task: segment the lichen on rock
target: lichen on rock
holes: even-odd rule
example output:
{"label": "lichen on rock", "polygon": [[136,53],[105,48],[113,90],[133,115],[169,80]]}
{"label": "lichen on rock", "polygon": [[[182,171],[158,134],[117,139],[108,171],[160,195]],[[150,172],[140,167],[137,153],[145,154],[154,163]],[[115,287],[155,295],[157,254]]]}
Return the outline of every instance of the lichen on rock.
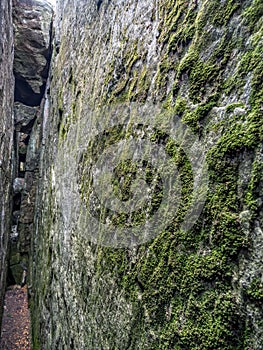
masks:
{"label": "lichen on rock", "polygon": [[[54,47],[50,77],[50,88],[47,92],[44,107],[40,182],[38,192],[31,268],[33,283],[32,313],[33,317],[33,340],[35,348],[58,349],[67,348],[86,349],[261,349],[263,341],[262,328],[262,274],[260,268],[262,241],[262,83],[260,76],[262,69],[262,6],[260,0],[234,1],[184,1],[180,0],[158,1],[69,1],[59,1]],[[165,113],[174,113],[204,147],[209,179],[206,202],[198,219],[189,231],[182,228],[182,223],[187,212],[195,183],[195,176],[187,153],[183,147],[176,151],[176,145],[157,129],[151,131],[151,142],[160,142],[177,167],[181,184],[181,198],[174,219],[151,240],[138,246],[117,248],[94,243],[85,236],[85,206],[90,200],[93,183],[88,178],[91,167],[104,149],[118,142],[120,134],[126,140],[138,133],[138,142],[143,142],[149,133],[150,125],[141,125],[134,131],[129,128],[129,118],[125,129],[117,129],[115,118],[125,104],[160,105],[165,112],[159,115],[165,125]],[[134,169],[122,161],[122,167],[114,168],[119,178],[112,185],[118,193],[130,193],[130,182],[127,177]],[[86,138],[81,137],[83,130],[98,143],[92,148],[85,144]],[[112,118],[95,111],[115,107]],[[80,159],[86,168],[82,172],[72,166]],[[74,158],[82,148],[86,150],[82,158]],[[76,196],[84,201],[80,206],[74,206]],[[64,155],[65,151],[74,160],[70,165]],[[98,140],[96,132],[101,127],[103,137]],[[117,224],[125,228],[124,215]],[[71,181],[70,175],[78,177],[78,181]],[[103,216],[101,225],[109,219]],[[94,199],[93,208],[99,207]]]}

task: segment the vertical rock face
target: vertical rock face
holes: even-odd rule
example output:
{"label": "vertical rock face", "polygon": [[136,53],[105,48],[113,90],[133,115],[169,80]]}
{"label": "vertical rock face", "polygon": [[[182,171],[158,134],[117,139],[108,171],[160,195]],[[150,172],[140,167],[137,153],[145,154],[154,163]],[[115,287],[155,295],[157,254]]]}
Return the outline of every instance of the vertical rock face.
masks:
{"label": "vertical rock face", "polygon": [[12,4],[11,0],[1,0],[0,3],[0,320],[1,320],[3,296],[5,288],[7,257],[7,249],[9,237],[11,229],[10,220],[11,206],[10,208],[11,198],[12,168],[11,164],[13,137],[13,125],[14,125],[12,108],[13,102],[14,83],[12,70],[13,68],[13,41],[12,18]]}
{"label": "vertical rock face", "polygon": [[50,18],[52,10],[50,5],[46,1],[38,0],[24,1],[26,0],[16,0],[14,3],[14,23],[15,45],[15,51],[14,72],[16,80],[15,89],[15,100],[30,106],[36,106],[40,104],[45,88],[46,79],[48,74],[48,68],[50,56],[50,30],[51,20]]}
{"label": "vertical rock face", "polygon": [[13,236],[11,242],[11,251],[10,264],[11,280],[16,283],[21,283],[24,272],[27,268],[32,235],[35,203],[36,183],[38,178],[39,162],[40,135],[41,119],[41,109],[40,105],[44,94],[48,72],[51,53],[51,49],[50,42],[53,11],[50,5],[44,1],[35,0],[33,1],[16,0],[14,3],[14,9],[13,13],[14,21],[14,59],[15,93],[14,115],[15,121],[15,141],[14,180],[13,187],[14,193],[12,223],[13,225]]}
{"label": "vertical rock face", "polygon": [[[260,350],[263,344],[262,323],[263,318],[262,235],[263,220],[262,201],[263,139],[262,96],[262,2],[258,0],[234,1],[127,0],[83,1],[61,1],[58,7],[55,50],[52,65],[50,93],[45,99],[43,121],[43,148],[41,156],[41,170],[35,218],[34,255],[31,266],[33,277],[33,339],[35,348],[54,349],[247,349]],[[179,198],[173,196],[175,211],[162,209],[164,226],[153,225],[148,233],[139,227],[159,209],[163,196],[173,191],[162,179],[162,175],[172,169],[173,162],[180,186],[175,182],[174,187],[182,189]],[[141,146],[147,140],[147,147],[163,148],[160,158],[170,155],[166,169],[157,162],[150,165],[150,156],[136,167],[137,154],[126,157],[122,145],[132,139]],[[143,184],[157,188],[157,194],[150,189],[155,203],[145,207],[132,204],[130,212],[126,210],[132,190],[131,180],[138,172],[142,192],[146,192]],[[103,169],[113,196],[106,191],[105,178],[95,180],[101,173]],[[169,113],[177,117],[177,124],[168,122]],[[177,144],[184,135],[186,141],[178,149]],[[153,128],[150,122],[156,115],[157,121]],[[145,240],[139,241],[142,233],[148,234]],[[131,102],[132,106],[128,111],[124,104]],[[103,165],[111,159],[113,163],[107,167]],[[129,241],[132,224],[135,230]],[[114,179],[108,175],[109,170],[114,173]],[[128,151],[135,147],[131,142]],[[165,112],[159,112],[160,105]]]}

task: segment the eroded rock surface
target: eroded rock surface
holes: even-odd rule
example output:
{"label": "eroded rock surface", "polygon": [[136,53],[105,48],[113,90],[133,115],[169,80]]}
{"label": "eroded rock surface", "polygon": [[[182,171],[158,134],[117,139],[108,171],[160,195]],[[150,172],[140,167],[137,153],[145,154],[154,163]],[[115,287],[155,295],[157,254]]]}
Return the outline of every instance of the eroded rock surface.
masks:
{"label": "eroded rock surface", "polygon": [[[17,284],[22,283],[26,271],[28,267],[28,258],[31,247],[31,239],[33,227],[35,204],[36,182],[38,178],[40,137],[41,115],[41,102],[45,91],[51,54],[51,46],[50,42],[53,13],[52,7],[46,1],[38,0],[16,0],[14,3],[14,9],[13,13],[14,21],[14,59],[15,93],[14,116],[15,121],[14,162],[14,174],[15,178],[13,182],[14,193],[13,206],[13,215],[12,217],[13,225],[16,229],[16,236],[11,240],[10,277],[11,281]],[[23,186],[17,186],[22,183],[23,181]]]}
{"label": "eroded rock surface", "polygon": [[14,3],[14,19],[15,49],[14,72],[16,80],[15,89],[15,100],[23,103],[29,106],[36,106],[40,104],[45,88],[51,51],[50,50],[50,36],[51,26],[52,8],[46,1],[40,0],[16,0]]}
{"label": "eroded rock surface", "polygon": [[11,205],[12,164],[11,163],[12,156],[13,134],[14,121],[13,114],[14,87],[13,70],[13,41],[12,18],[12,0],[1,0],[0,3],[0,327],[3,303],[3,294],[5,290],[7,259],[7,250],[9,238],[11,231],[11,223],[10,221]]}
{"label": "eroded rock surface", "polygon": [[[43,148],[41,159],[41,179],[35,223],[33,274],[33,345],[48,349],[212,349],[225,350],[262,349],[263,291],[261,262],[262,256],[262,100],[262,3],[256,0],[238,1],[151,1],[120,0],[102,1],[60,1],[58,9],[55,48],[52,67],[50,94],[45,101]],[[128,128],[126,133],[116,127],[106,114],[91,113],[93,107],[114,106],[120,111],[124,102],[142,104],[159,104],[179,117],[204,146],[209,177],[209,188],[205,205],[199,218],[189,231],[183,230],[181,224],[186,214],[193,187],[193,175],[186,157],[187,152],[173,155],[182,181],[183,189],[179,208],[173,221],[152,240],[139,246],[122,248],[97,246],[87,232],[88,222],[82,219],[93,190],[90,167],[95,163],[106,146],[111,146],[119,140],[120,134],[125,140],[136,134],[138,140],[144,140],[148,131],[146,127],[134,132]],[[78,150],[85,148],[85,138],[81,138],[83,129],[95,141],[93,149],[89,143],[81,156]],[[101,141],[92,128],[92,120],[96,126],[102,122],[110,127],[101,131]],[[151,140],[165,140],[164,136],[153,132]],[[126,187],[121,175],[113,185]],[[130,224],[120,220],[116,226],[124,226]],[[101,227],[107,222],[101,214]],[[166,150],[173,148],[173,144],[169,143]],[[76,167],[76,160],[83,163]]]}

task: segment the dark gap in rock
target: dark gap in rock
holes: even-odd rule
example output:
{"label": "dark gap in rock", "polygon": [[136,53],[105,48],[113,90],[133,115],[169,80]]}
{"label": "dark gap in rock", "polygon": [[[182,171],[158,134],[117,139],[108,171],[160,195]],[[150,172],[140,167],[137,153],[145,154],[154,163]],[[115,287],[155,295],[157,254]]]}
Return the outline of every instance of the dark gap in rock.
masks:
{"label": "dark gap in rock", "polygon": [[[48,78],[52,52],[53,21],[51,21],[49,28],[50,41],[46,48],[44,44],[44,39],[39,32],[41,28],[40,22],[35,24],[34,28],[30,27],[33,31],[27,31],[20,27],[21,35],[30,40],[30,46],[37,50],[37,52],[47,60],[44,66],[38,66],[39,61],[32,56],[30,61],[24,61],[25,48],[21,43],[21,47],[15,48],[15,60],[19,63],[22,58],[22,66],[27,64],[24,70],[19,71],[20,65],[14,65],[15,86],[14,97],[14,101],[29,107],[40,107],[46,88],[46,83]],[[11,234],[11,254],[9,261],[9,270],[8,275],[9,283],[14,284],[20,283],[22,285],[26,283],[26,273],[28,258],[28,252],[24,251],[26,247],[20,246],[19,241],[13,241],[12,238],[17,235],[17,240],[19,239],[18,232],[27,240],[30,232],[29,225],[25,225],[21,224],[20,219],[26,215],[26,211],[31,209],[29,204],[28,208],[23,202],[23,186],[20,192],[16,189],[13,194],[13,199],[12,218],[13,228]],[[15,165],[14,178],[24,178],[24,182],[29,181],[28,186],[28,193],[32,190],[31,186],[34,186],[30,182],[31,176],[27,177],[26,166],[28,147],[34,125],[37,119],[36,115],[30,121],[30,111],[22,106],[16,107],[21,109],[21,114],[25,113],[24,120],[19,121],[16,125],[16,129],[14,133]],[[16,2],[16,8],[22,5],[26,9],[35,3],[30,0],[19,0],[19,4]],[[30,64],[31,60],[35,64],[30,71]],[[24,9],[21,13],[25,16]],[[33,50],[28,55],[34,54]],[[15,276],[13,272],[15,265]],[[14,266],[14,256],[16,261]],[[16,18],[19,23],[20,19]]]}
{"label": "dark gap in rock", "polygon": [[[32,144],[36,145],[38,151],[40,137],[38,123],[34,129],[35,122],[40,123],[41,117],[39,110],[46,88],[52,52],[52,40],[53,30],[52,11],[47,9],[44,1],[26,0],[13,0],[13,9],[10,8],[11,1],[7,1],[10,17],[13,13],[14,30],[14,59],[13,70],[15,79],[14,96],[14,101],[19,103],[15,104],[14,112],[18,112],[15,119],[15,125],[13,141],[13,154],[12,161],[13,171],[12,181],[13,191],[11,195],[11,209],[9,241],[7,273],[4,277],[8,286],[15,286],[19,293],[23,290],[26,296],[27,273],[30,250],[30,241],[33,228],[33,220],[32,216],[34,197],[34,189],[38,168],[38,154],[33,147],[28,147],[32,135]],[[12,335],[20,330],[24,335],[25,325],[23,324],[7,332],[11,335],[9,341],[12,349]],[[15,306],[20,310],[21,298],[11,300],[11,307]],[[8,319],[12,320],[14,325],[17,326],[16,317],[8,310]],[[9,347],[8,342],[2,343],[0,338],[0,348],[4,350],[3,344]],[[15,348],[24,348],[20,341]],[[51,12],[46,16],[41,16],[46,11]],[[0,95],[4,95],[2,89],[0,89]],[[0,46],[0,63],[2,58]],[[48,33],[51,39],[48,44]],[[28,312],[28,306],[25,299],[25,304]],[[32,110],[28,107],[37,107]],[[0,23],[2,18],[0,12]]]}
{"label": "dark gap in rock", "polygon": [[28,106],[34,107],[40,105],[44,92],[45,88],[45,85],[42,85],[40,93],[35,93],[32,89],[28,82],[21,77],[16,76],[15,79],[15,102],[20,102]]}
{"label": "dark gap in rock", "polygon": [[73,80],[73,77],[72,68],[70,68],[69,80],[69,84],[71,84]]}
{"label": "dark gap in rock", "polygon": [[50,65],[51,55],[48,49],[47,54],[48,55],[45,55],[47,60],[47,64],[46,65],[41,73],[41,77],[42,77],[46,80],[48,78],[49,70]]}
{"label": "dark gap in rock", "polygon": [[57,41],[55,46],[56,54],[59,54],[60,48],[60,43],[61,42]]}
{"label": "dark gap in rock", "polygon": [[145,289],[143,285],[137,276],[136,275],[135,281],[137,284],[141,292],[144,292]]}
{"label": "dark gap in rock", "polygon": [[21,126],[20,132],[21,131],[23,133],[29,134],[28,135],[28,141],[29,143],[30,135],[30,134],[34,125],[36,118],[32,119],[27,125],[24,126]]}
{"label": "dark gap in rock", "polygon": [[20,210],[14,210],[12,214],[12,223],[13,225],[17,225],[18,223],[18,221],[20,217]]}
{"label": "dark gap in rock", "polygon": [[11,270],[10,266],[8,266],[7,277],[7,287],[11,286],[16,284],[14,277]]}
{"label": "dark gap in rock", "polygon": [[23,162],[23,164],[26,160],[26,154],[20,153],[19,154],[19,162]]}
{"label": "dark gap in rock", "polygon": [[74,349],[73,350],[75,349],[74,343],[74,340],[75,339],[71,338],[70,343],[70,349]]}
{"label": "dark gap in rock", "polygon": [[59,118],[57,126],[57,130],[59,134],[59,132],[61,127],[63,115],[63,111],[60,107],[58,111],[59,114]]}
{"label": "dark gap in rock", "polygon": [[97,5],[97,10],[99,11],[103,2],[103,0],[98,0]]}
{"label": "dark gap in rock", "polygon": [[25,145],[28,145],[29,144],[30,136],[29,134],[25,139],[24,142]]}
{"label": "dark gap in rock", "polygon": [[18,193],[14,195],[13,202],[13,211],[15,211],[20,210],[21,200],[21,193]]}

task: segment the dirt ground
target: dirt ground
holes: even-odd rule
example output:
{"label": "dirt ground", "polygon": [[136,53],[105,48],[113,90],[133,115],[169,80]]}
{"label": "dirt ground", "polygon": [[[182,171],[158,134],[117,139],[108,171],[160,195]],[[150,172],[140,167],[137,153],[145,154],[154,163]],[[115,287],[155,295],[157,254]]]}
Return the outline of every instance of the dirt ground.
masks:
{"label": "dirt ground", "polygon": [[30,315],[28,307],[27,289],[26,285],[22,288],[16,285],[8,288],[5,297],[4,311],[2,327],[0,346],[0,350],[31,350],[30,339]]}

